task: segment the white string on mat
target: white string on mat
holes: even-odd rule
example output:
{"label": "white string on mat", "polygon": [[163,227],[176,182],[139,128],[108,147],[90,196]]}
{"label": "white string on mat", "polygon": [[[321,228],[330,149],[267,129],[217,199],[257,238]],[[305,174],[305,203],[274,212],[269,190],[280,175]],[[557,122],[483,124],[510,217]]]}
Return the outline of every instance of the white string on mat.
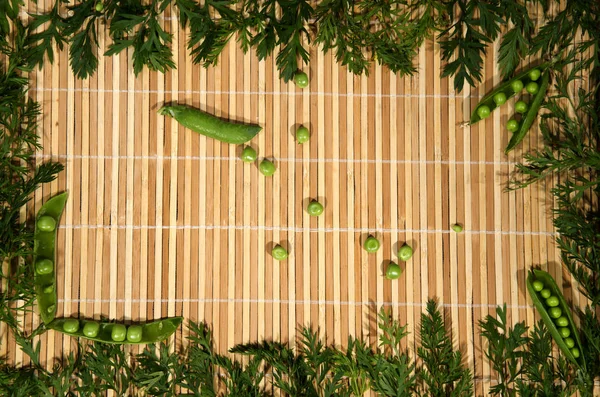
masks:
{"label": "white string on mat", "polygon": [[[322,232],[329,233],[333,232],[348,233],[367,233],[371,232],[390,233],[438,234],[456,233],[449,229],[408,229],[384,228],[320,227],[313,228],[307,227],[294,227],[278,226],[256,225],[113,225],[99,224],[95,225],[89,224],[67,224],[65,225],[59,225],[59,228],[68,229],[104,229],[109,230],[113,229],[124,230],[198,230],[236,230],[267,231],[295,232],[299,233],[306,232],[311,232],[315,233]],[[556,236],[555,232],[535,231],[514,231],[492,230],[464,230],[460,233],[479,235],[506,235],[529,236]]]}
{"label": "white string on mat", "polygon": [[[422,164],[431,165],[439,164],[446,165],[485,165],[512,166],[518,164],[518,162],[500,161],[471,161],[449,160],[406,160],[400,159],[396,160],[376,159],[312,158],[277,158],[277,162],[308,163],[332,163],[339,164],[343,163],[354,164],[405,164],[418,165]],[[171,161],[175,160],[182,161],[188,160],[197,161],[238,161],[239,157],[225,156],[178,156],[136,155],[132,156],[122,155],[115,156],[109,155],[47,154],[38,154],[33,157],[41,159],[90,160],[150,160],[163,161],[167,160]]]}
{"label": "white string on mat", "polygon": [[[57,299],[61,303],[155,303],[159,304],[166,303],[257,303],[303,305],[301,304],[320,305],[364,306],[416,307],[426,307],[427,303],[413,302],[397,302],[385,301],[381,302],[375,301],[346,301],[324,300],[297,300],[275,299],[213,298],[196,298],[152,299],[84,299]],[[463,308],[467,309],[488,308],[494,308],[499,307],[499,304],[488,304],[446,303],[440,303],[439,306],[446,308]],[[507,308],[514,309],[533,309],[534,305],[511,305],[507,304]]]}
{"label": "white string on mat", "polygon": [[[304,96],[305,92],[287,91],[249,91],[227,90],[161,90],[139,89],[115,89],[93,88],[62,88],[32,87],[29,91],[50,92],[74,92],[97,93],[121,93],[144,94],[176,94],[199,95],[203,94],[212,95],[261,95],[284,96]],[[357,97],[362,98],[433,98],[466,99],[474,97],[479,98],[479,96],[473,96],[465,97],[461,95],[447,94],[427,94],[423,95],[415,94],[398,94],[368,93],[344,93],[310,91],[306,94],[313,96]]]}

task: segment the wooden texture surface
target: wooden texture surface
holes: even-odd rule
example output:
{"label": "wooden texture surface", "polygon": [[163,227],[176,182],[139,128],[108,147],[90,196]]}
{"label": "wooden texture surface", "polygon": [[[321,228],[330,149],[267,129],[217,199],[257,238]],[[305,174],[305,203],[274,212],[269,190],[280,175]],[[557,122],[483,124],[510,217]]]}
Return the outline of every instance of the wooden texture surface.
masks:
{"label": "wooden texture surface", "polygon": [[[174,35],[173,46],[177,69],[163,75],[145,70],[135,78],[129,54],[100,58],[99,71],[89,80],[79,81],[69,72],[67,52],[58,52],[55,62],[32,75],[31,96],[42,104],[40,163],[51,159],[66,164],[57,180],[39,190],[29,211],[32,216],[42,202],[57,192],[68,190],[71,194],[59,229],[58,316],[106,317],[118,320],[141,320],[180,315],[192,320],[205,320],[214,327],[217,348],[222,353],[235,344],[265,338],[294,342],[298,325],[319,326],[328,343],[344,345],[349,334],[377,342],[376,313],[384,306],[409,327],[405,347],[414,351],[420,315],[428,297],[435,297],[443,307],[454,342],[465,354],[476,376],[476,394],[484,394],[494,378],[484,357],[478,322],[506,302],[511,322],[523,321],[532,326],[537,317],[525,292],[525,271],[534,264],[550,271],[560,286],[570,278],[561,270],[550,214],[552,203],[549,183],[513,192],[504,191],[511,172],[526,150],[541,144],[536,127],[510,156],[502,154],[510,135],[503,126],[513,112],[514,100],[477,125],[462,127],[479,98],[500,82],[494,50],[485,60],[484,84],[455,94],[451,80],[440,78],[441,63],[438,45],[427,41],[415,60],[419,73],[403,79],[380,67],[372,67],[369,76],[354,76],[317,48],[312,46],[308,88],[300,89],[279,79],[273,57],[261,62],[252,54],[245,55],[234,45],[227,46],[216,68],[193,65],[185,47],[187,33],[180,30],[176,16],[167,12],[164,24]],[[216,142],[191,132],[155,112],[163,103],[172,101],[192,105],[225,118],[259,124],[265,128],[251,143],[262,157],[273,158],[278,170],[272,178],[263,177],[255,164],[245,164],[238,159],[241,148]],[[415,248],[414,258],[401,265],[405,273],[396,281],[386,281],[382,270],[405,241]],[[49,360],[72,348],[72,340],[50,331],[40,337],[44,357]],[[383,246],[377,254],[368,255],[360,246],[368,234],[376,234]],[[316,197],[326,206],[323,216],[312,219],[305,211],[308,200]],[[276,262],[268,252],[277,242],[289,248],[289,260]],[[310,128],[311,141],[298,146],[292,132],[301,124]],[[0,349],[15,361],[24,359],[12,340]],[[581,296],[566,282],[564,294],[577,305]],[[29,327],[41,321],[36,313],[25,318]],[[450,230],[453,223],[463,224],[464,232],[457,234]],[[106,31],[100,30],[100,43],[106,49]],[[187,334],[185,328],[176,334],[177,343]]]}

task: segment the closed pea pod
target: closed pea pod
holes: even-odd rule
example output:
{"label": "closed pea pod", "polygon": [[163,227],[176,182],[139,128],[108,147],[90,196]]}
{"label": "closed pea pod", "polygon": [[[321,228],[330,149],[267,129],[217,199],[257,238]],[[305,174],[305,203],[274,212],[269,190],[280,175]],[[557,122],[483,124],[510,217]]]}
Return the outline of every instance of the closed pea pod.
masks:
{"label": "closed pea pod", "polygon": [[226,143],[235,144],[242,144],[249,141],[262,130],[261,126],[235,123],[224,120],[195,108],[183,105],[165,105],[157,112],[162,115],[167,115],[173,118],[185,127],[193,131],[206,136]]}
{"label": "closed pea pod", "polygon": [[166,339],[174,333],[183,321],[183,317],[174,317],[141,324],[133,324],[128,326],[119,323],[101,322],[90,320],[81,320],[65,318],[56,319],[47,325],[47,328],[62,332],[70,336],[83,338],[105,343],[118,344],[145,344],[159,342]]}
{"label": "closed pea pod", "polygon": [[56,245],[57,227],[69,194],[65,192],[54,196],[45,202],[37,213],[34,234],[34,249],[33,253],[34,281],[37,304],[43,322],[47,324],[55,318],[57,300],[55,283],[56,285]]}
{"label": "closed pea pod", "polygon": [[[580,338],[571,314],[571,312],[560,290],[551,275],[545,271],[534,269],[529,275],[527,279],[527,288],[534,304],[544,323],[558,346],[564,355],[572,362],[581,367],[585,367],[585,362],[583,357],[573,353],[573,348],[578,349],[577,352],[582,351]],[[542,297],[542,292],[549,289],[552,297],[556,298],[557,302],[551,301],[552,304],[557,303],[557,305],[552,307],[547,305],[547,299]],[[534,287],[536,280],[544,284],[544,289],[538,292]],[[556,309],[560,309],[560,313]]]}

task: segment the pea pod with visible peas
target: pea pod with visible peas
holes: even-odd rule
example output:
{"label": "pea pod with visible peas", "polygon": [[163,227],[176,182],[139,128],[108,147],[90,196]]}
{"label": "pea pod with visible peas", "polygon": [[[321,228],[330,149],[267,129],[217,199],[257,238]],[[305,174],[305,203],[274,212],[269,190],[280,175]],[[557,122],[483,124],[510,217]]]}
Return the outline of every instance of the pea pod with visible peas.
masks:
{"label": "pea pod with visible peas", "polygon": [[206,136],[226,143],[235,144],[242,144],[248,142],[262,130],[261,126],[235,123],[224,120],[195,108],[183,105],[164,105],[157,113],[172,117],[182,125],[187,128],[193,131]]}
{"label": "pea pod with visible peas", "polygon": [[47,324],[55,318],[57,300],[56,287],[55,267],[56,261],[56,245],[57,227],[69,194],[65,192],[54,196],[45,202],[37,213],[35,224],[34,237],[33,264],[34,262],[34,283],[38,308],[43,322]]}
{"label": "pea pod with visible peas", "polygon": [[[510,98],[522,91],[526,85],[533,82],[539,78],[538,72],[547,75],[545,71],[547,66],[548,65],[544,64],[525,71],[514,77],[513,79],[502,84],[483,97],[476,107],[471,116],[470,124],[474,124],[486,117],[493,111],[501,106]],[[543,91],[541,85],[538,94],[539,95]],[[534,81],[533,77],[536,77]]]}
{"label": "pea pod with visible peas", "polygon": [[115,344],[145,344],[159,342],[167,338],[175,332],[183,321],[183,317],[172,317],[142,324],[132,324],[128,326],[123,324],[90,320],[81,320],[73,318],[66,318],[56,319],[47,325],[47,328],[61,332],[74,337],[79,337],[101,342]]}
{"label": "pea pod with visible peas", "polygon": [[[549,73],[547,71],[542,75],[540,84],[528,110],[524,112],[522,120],[518,127],[514,132],[504,152],[507,153],[514,149],[524,138],[530,128],[533,124],[537,116],[537,114],[541,106],[549,85]],[[538,84],[533,82],[532,82],[529,84]]]}
{"label": "pea pod with visible peas", "polygon": [[[534,269],[529,275],[527,279],[527,288],[529,293],[538,312],[556,343],[566,357],[580,367],[585,367],[585,360],[579,353],[583,351],[578,332],[572,317],[571,312],[562,294],[555,281],[549,273],[541,270]],[[545,291],[549,291],[551,295],[544,299]]]}

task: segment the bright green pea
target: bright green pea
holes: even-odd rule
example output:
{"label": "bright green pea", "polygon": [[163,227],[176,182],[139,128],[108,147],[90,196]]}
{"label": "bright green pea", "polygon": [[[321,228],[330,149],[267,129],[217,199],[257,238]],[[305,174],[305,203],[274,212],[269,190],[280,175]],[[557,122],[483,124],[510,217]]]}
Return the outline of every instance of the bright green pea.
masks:
{"label": "bright green pea", "polygon": [[297,71],[294,76],[294,81],[296,85],[300,88],[305,88],[308,86],[309,82],[308,76],[305,72],[299,71]]}
{"label": "bright green pea", "polygon": [[63,330],[67,333],[74,333],[78,331],[79,329],[79,320],[77,319],[67,319],[63,324]]}
{"label": "bright green pea", "polygon": [[249,146],[246,146],[242,151],[240,158],[245,162],[247,163],[251,163],[257,160],[257,153],[255,149]]}
{"label": "bright green pea", "polygon": [[307,208],[307,212],[312,216],[319,216],[323,213],[324,209],[323,205],[317,201],[313,200],[308,204]]}
{"label": "bright green pea", "polygon": [[53,218],[49,216],[41,216],[37,221],[36,223],[39,230],[45,232],[51,232],[55,230],[56,226],[56,220]]}
{"label": "bright green pea", "polygon": [[531,94],[536,94],[539,90],[539,86],[538,84],[534,82],[531,82],[527,84],[525,88],[527,92],[528,92]]}
{"label": "bright green pea", "polygon": [[573,348],[575,344],[575,342],[573,338],[568,337],[563,340],[568,348]]}
{"label": "bright green pea", "polygon": [[478,116],[482,119],[486,118],[490,115],[491,111],[489,107],[486,105],[481,105],[477,110],[477,112]]}
{"label": "bright green pea", "polygon": [[272,254],[273,258],[280,261],[285,260],[288,256],[289,255],[286,249],[280,245],[276,245],[272,250]]}
{"label": "bright green pea", "polygon": [[522,81],[520,80],[514,80],[510,85],[512,89],[515,93],[522,91],[524,86]]}
{"label": "bright green pea", "polygon": [[296,134],[296,139],[299,144],[302,144],[306,142],[310,139],[310,133],[307,127],[302,126],[297,129]]}
{"label": "bright green pea", "polygon": [[142,338],[143,330],[142,326],[138,325],[132,325],[128,327],[127,332],[127,340],[130,342],[140,342]]}
{"label": "bright green pea", "polygon": [[551,307],[548,312],[550,317],[555,319],[559,318],[562,314],[562,310],[558,307]]}
{"label": "bright green pea", "polygon": [[550,290],[545,288],[540,293],[541,296],[546,299],[550,297],[551,296],[551,292]]}
{"label": "bright green pea", "polygon": [[41,275],[51,274],[54,270],[53,263],[50,259],[41,259],[36,262],[36,272]]}
{"label": "bright green pea", "polygon": [[559,327],[559,332],[562,338],[568,338],[570,335],[570,329],[567,327],[561,327],[560,329]]}
{"label": "bright green pea", "polygon": [[463,231],[463,227],[459,224],[456,224],[452,225],[452,230],[457,233],[461,233]]}
{"label": "bright green pea", "polygon": [[506,127],[508,131],[513,132],[517,131],[519,128],[519,122],[516,120],[512,119],[507,122]]}
{"label": "bright green pea", "polygon": [[125,340],[127,334],[127,330],[125,325],[121,324],[114,324],[111,331],[111,339],[114,341],[120,342]]}
{"label": "bright green pea", "polygon": [[100,328],[100,324],[97,322],[93,321],[89,321],[84,324],[82,332],[86,337],[93,338],[97,336],[99,332]]}
{"label": "bright green pea", "polygon": [[569,323],[567,317],[563,316],[561,316],[555,320],[557,326],[561,327],[565,327],[569,325]]}
{"label": "bright green pea", "polygon": [[547,306],[551,307],[555,307],[559,305],[559,299],[555,296],[550,296],[550,297],[546,299],[546,302]]}
{"label": "bright green pea", "polygon": [[265,176],[271,176],[275,173],[276,169],[274,163],[269,160],[265,159],[259,164],[259,169],[261,173]]}
{"label": "bright green pea", "polygon": [[380,243],[378,239],[372,236],[369,236],[365,241],[363,247],[366,251],[370,253],[374,253],[378,251],[380,247]]}
{"label": "bright green pea", "polygon": [[493,101],[499,106],[504,104],[507,100],[506,94],[502,92],[499,92],[493,96]]}
{"label": "bright green pea", "polygon": [[96,4],[95,8],[97,12],[102,12],[104,10],[104,6],[102,2],[100,2]]}
{"label": "bright green pea", "polygon": [[539,280],[535,280],[532,284],[533,289],[537,292],[540,292],[544,287],[544,286],[543,282]]}
{"label": "bright green pea", "polygon": [[540,70],[536,68],[531,70],[528,75],[531,80],[533,81],[537,81],[541,75],[541,74]]}
{"label": "bright green pea", "polygon": [[387,267],[386,272],[386,278],[392,280],[398,279],[401,275],[402,271],[399,265],[394,262],[390,262]]}
{"label": "bright green pea", "polygon": [[571,351],[572,355],[576,358],[580,357],[580,352],[578,348],[572,348]]}
{"label": "bright green pea", "polygon": [[521,100],[515,103],[515,111],[519,113],[525,113],[528,109],[529,108],[528,104],[524,101]]}
{"label": "bright green pea", "polygon": [[52,304],[48,306],[46,310],[48,314],[51,314],[55,312],[56,306],[57,305]]}
{"label": "bright green pea", "polygon": [[407,261],[412,257],[413,253],[413,249],[407,244],[405,244],[399,249],[398,256],[402,261]]}

